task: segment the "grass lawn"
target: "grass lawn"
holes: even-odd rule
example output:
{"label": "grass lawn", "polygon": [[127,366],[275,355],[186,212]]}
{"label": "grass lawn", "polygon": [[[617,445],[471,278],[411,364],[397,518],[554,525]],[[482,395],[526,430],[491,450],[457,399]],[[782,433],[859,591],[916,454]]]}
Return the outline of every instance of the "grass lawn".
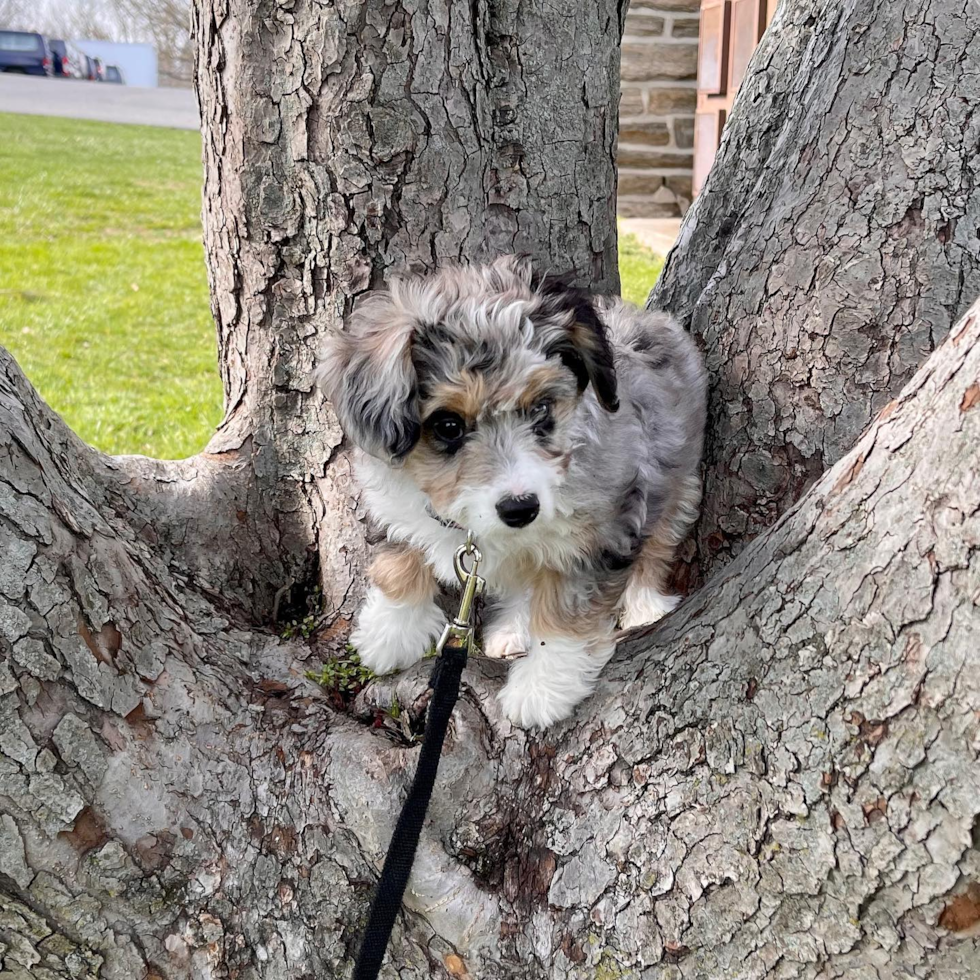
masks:
{"label": "grass lawn", "polygon": [[[201,450],[221,416],[221,389],[216,368],[216,347],[209,305],[200,222],[200,137],[192,132],[0,113],[0,338],[41,393],[83,439],[105,451],[179,458]],[[641,304],[659,273],[661,260],[628,236],[621,241],[622,295]]]}
{"label": "grass lawn", "polygon": [[180,457],[199,451],[221,417],[221,387],[216,371],[216,344],[209,306],[200,217],[200,137],[192,132],[0,113],[0,343],[10,350],[41,394],[85,440],[108,452]]}
{"label": "grass lawn", "polygon": [[651,289],[659,276],[663,265],[663,259],[644,246],[632,235],[621,235],[619,241],[619,268],[621,280],[621,295],[626,299],[640,306],[644,305]]}

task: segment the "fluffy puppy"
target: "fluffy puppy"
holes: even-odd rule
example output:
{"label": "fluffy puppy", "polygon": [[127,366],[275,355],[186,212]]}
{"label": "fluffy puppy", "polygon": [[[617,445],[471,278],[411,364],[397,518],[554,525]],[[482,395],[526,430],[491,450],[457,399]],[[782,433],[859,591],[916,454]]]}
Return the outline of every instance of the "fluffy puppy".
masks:
{"label": "fluffy puppy", "polygon": [[691,338],[669,316],[589,294],[533,273],[526,259],[508,255],[486,266],[448,267],[430,276],[399,280],[361,302],[343,331],[327,337],[318,376],[347,435],[358,447],[356,466],[367,509],[389,538],[368,572],[371,584],[351,639],[366,666],[382,674],[418,662],[440,633],[445,618],[435,602],[439,584],[456,584],[452,558],[470,528],[485,558],[481,568],[493,600],[482,646],[486,656],[515,660],[499,696],[504,713],[518,725],[543,727],[564,718],[588,695],[613,651],[617,620],[625,627],[653,622],[674,608],[680,598],[664,593],[668,565],[697,512],[706,387],[703,363]]}

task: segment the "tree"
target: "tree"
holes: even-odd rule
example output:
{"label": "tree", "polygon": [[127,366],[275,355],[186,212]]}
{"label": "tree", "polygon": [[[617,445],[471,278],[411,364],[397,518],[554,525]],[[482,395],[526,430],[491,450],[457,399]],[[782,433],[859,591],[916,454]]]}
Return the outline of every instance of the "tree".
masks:
{"label": "tree", "polygon": [[[604,288],[616,287],[612,186],[619,5],[397,2],[290,3],[201,0],[194,14],[205,138],[205,232],[228,413],[206,453],[181,463],[100,456],[68,432],[4,354],[0,387],[0,977],[273,979],[345,976],[415,751],[409,740],[389,742],[371,724],[394,696],[417,724],[425,683],[424,669],[372,684],[342,713],[302,673],[344,631],[359,588],[364,537],[338,431],[308,380],[319,334],[393,267],[523,248]],[[980,616],[980,307],[972,308],[848,451],[788,510],[658,629],[634,633],[576,719],[542,735],[513,730],[496,712],[497,664],[471,664],[407,904],[394,938],[398,977],[974,977],[980,964],[975,928],[980,918]],[[850,111],[810,115],[810,156],[841,133],[840,119],[894,118],[909,76],[940,71],[916,26],[948,6],[937,1],[785,0],[736,106],[716,171],[669,264],[660,296],[694,321],[712,354],[713,290],[744,294],[771,266],[739,263],[795,218],[777,193],[770,218],[738,203],[785,168],[798,114],[827,88],[854,96]],[[322,583],[328,627],[315,644],[279,638],[277,624]],[[821,242],[858,210],[849,197],[811,187],[805,224]],[[926,294],[946,268],[925,235],[909,235],[904,252]],[[980,14],[959,4],[968,31],[943,30],[942,64],[950,68],[971,55]],[[934,170],[910,167],[889,179],[925,202]],[[977,207],[970,168],[944,175],[966,215]],[[892,82],[868,101],[851,73],[874,85],[886,51]],[[832,170],[848,188],[864,157],[841,151]],[[826,315],[837,344],[853,347],[852,317]],[[770,113],[733,165],[734,143],[760,109]],[[881,289],[907,287],[906,264],[882,264]],[[966,70],[946,109],[977,105]],[[964,284],[979,267],[975,237],[961,244]],[[847,267],[843,230],[819,260]],[[710,272],[679,276],[701,247]],[[715,443],[707,467],[714,484],[724,451]],[[902,159],[920,160],[929,140],[910,143]],[[909,317],[939,314],[913,295]],[[786,405],[814,398],[801,379]],[[729,380],[733,405],[753,396]]]}
{"label": "tree", "polygon": [[134,40],[121,22],[117,20],[108,4],[108,0],[72,0],[71,5],[60,4],[55,0],[0,0],[0,27],[9,29],[39,32],[50,38],[82,38],[112,40]]}
{"label": "tree", "polygon": [[4,28],[17,30],[25,29],[25,22],[27,11],[25,0],[0,0],[0,23]]}

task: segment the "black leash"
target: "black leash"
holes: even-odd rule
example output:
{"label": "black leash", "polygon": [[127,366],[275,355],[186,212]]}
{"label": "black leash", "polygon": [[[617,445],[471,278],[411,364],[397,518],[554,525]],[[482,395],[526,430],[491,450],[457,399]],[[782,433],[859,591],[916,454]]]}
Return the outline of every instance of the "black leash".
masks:
{"label": "black leash", "polygon": [[[376,980],[379,972],[410,875],[437,773],[441,754],[450,719],[459,695],[461,677],[473,641],[472,609],[476,595],[483,589],[484,581],[476,573],[482,557],[468,534],[466,544],[457,551],[454,563],[464,589],[459,614],[446,627],[437,647],[438,655],[429,683],[433,691],[427,711],[425,732],[413,781],[395,827],[373,900],[352,980]],[[473,569],[467,570],[461,561],[465,554],[473,558]]]}
{"label": "black leash", "polygon": [[444,648],[436,664],[430,681],[433,691],[427,714],[425,732],[414,779],[394,830],[372,904],[366,929],[352,980],[375,980],[378,975],[411,872],[421,832],[435,781],[448,724],[458,697],[461,674],[467,660],[468,644],[453,638]]}

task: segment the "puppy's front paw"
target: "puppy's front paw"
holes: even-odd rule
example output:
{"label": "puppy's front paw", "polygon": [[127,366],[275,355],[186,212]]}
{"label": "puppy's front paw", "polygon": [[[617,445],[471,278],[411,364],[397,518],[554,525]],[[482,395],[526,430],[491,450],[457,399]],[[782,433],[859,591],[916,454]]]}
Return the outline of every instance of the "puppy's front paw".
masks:
{"label": "puppy's front paw", "polygon": [[491,632],[484,638],[483,651],[485,656],[492,659],[509,660],[515,660],[523,657],[527,654],[530,642],[529,636],[517,630],[503,629]]}
{"label": "puppy's front paw", "polygon": [[511,666],[506,683],[498,695],[504,715],[516,725],[527,728],[545,728],[570,716],[576,706],[592,692],[601,668],[613,651],[611,644],[595,650],[580,642],[560,639],[543,643],[532,641],[529,655]]}
{"label": "puppy's front paw", "polygon": [[556,698],[553,692],[540,685],[517,682],[512,675],[498,695],[504,715],[514,724],[524,728],[545,728],[567,717],[571,714],[576,702],[561,698]]}
{"label": "puppy's front paw", "polygon": [[349,640],[357,651],[362,663],[377,674],[384,674],[409,667],[421,659],[440,635],[444,624],[444,616],[434,601],[421,605],[392,602],[375,586],[368,591],[366,599],[358,614],[356,627]]}
{"label": "puppy's front paw", "polygon": [[653,588],[643,587],[639,588],[628,588],[624,598],[623,608],[618,621],[622,629],[630,629],[643,625],[656,623],[675,609],[681,602],[684,597],[677,595],[666,595]]}

